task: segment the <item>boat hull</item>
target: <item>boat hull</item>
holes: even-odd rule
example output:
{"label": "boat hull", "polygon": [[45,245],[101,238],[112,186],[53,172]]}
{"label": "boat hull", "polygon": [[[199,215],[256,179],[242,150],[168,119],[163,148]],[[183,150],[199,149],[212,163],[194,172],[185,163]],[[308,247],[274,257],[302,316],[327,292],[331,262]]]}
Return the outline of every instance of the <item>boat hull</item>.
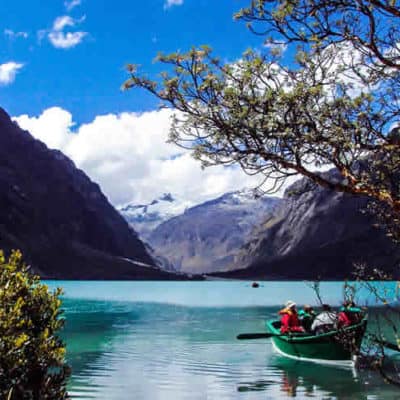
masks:
{"label": "boat hull", "polygon": [[367,321],[365,319],[358,324],[347,328],[326,333],[320,335],[296,336],[281,335],[279,329],[280,322],[276,321],[271,321],[267,322],[267,327],[268,331],[278,336],[272,337],[273,346],[277,352],[287,357],[299,360],[304,360],[328,364],[336,364],[351,365],[360,348],[363,336],[365,332]]}

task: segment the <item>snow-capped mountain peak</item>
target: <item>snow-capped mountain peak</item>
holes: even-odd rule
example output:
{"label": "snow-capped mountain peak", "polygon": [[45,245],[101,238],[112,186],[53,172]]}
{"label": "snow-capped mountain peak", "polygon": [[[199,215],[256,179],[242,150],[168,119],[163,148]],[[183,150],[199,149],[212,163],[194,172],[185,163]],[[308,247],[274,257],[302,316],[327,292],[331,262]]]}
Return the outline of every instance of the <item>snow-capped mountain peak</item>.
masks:
{"label": "snow-capped mountain peak", "polygon": [[146,234],[149,232],[162,222],[176,215],[180,212],[180,207],[171,193],[164,193],[157,198],[148,203],[140,204],[134,204],[130,203],[118,208],[120,212],[124,217],[134,228],[141,236],[146,237]]}

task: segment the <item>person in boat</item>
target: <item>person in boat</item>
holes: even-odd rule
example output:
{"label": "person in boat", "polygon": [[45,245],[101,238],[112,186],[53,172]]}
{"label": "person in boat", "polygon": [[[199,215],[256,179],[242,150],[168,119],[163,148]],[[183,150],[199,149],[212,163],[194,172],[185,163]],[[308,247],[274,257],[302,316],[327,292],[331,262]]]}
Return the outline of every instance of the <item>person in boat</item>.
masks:
{"label": "person in boat", "polygon": [[311,326],[311,331],[317,335],[319,334],[328,332],[336,329],[338,321],[338,316],[336,312],[332,311],[331,307],[327,304],[322,304],[322,310],[315,318]]}
{"label": "person in boat", "polygon": [[313,309],[314,308],[309,305],[304,305],[303,309],[299,310],[298,314],[301,324],[305,330],[307,332],[311,331],[311,327],[316,315]]}
{"label": "person in boat", "polygon": [[345,301],[339,311],[338,320],[338,326],[341,327],[346,327],[351,325],[356,324],[361,320],[362,316],[362,312],[361,308],[357,307],[353,301]]}
{"label": "person in boat", "polygon": [[278,312],[281,316],[281,327],[280,329],[281,333],[291,333],[296,332],[301,333],[305,332],[304,328],[301,325],[299,320],[295,302],[288,300],[285,305],[285,308]]}

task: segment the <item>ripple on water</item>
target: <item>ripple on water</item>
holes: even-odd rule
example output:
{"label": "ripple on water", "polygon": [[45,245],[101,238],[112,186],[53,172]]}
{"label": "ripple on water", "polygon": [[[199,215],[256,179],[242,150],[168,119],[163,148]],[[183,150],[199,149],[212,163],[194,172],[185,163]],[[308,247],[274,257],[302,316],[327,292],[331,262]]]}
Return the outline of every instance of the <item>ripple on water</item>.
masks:
{"label": "ripple on water", "polygon": [[[276,315],[277,307],[216,308],[179,306],[166,304],[81,300],[68,299],[66,311],[67,323],[65,334],[68,347],[68,357],[73,367],[73,375],[70,385],[71,396],[75,399],[118,400],[255,400],[296,398],[337,399],[356,400],[378,398],[384,400],[398,399],[398,394],[383,384],[373,376],[356,377],[349,371],[315,365],[295,363],[273,355],[270,341],[236,341],[236,334],[244,332],[264,331],[264,320]],[[235,297],[241,297],[235,285]],[[286,290],[285,297],[292,291]]]}

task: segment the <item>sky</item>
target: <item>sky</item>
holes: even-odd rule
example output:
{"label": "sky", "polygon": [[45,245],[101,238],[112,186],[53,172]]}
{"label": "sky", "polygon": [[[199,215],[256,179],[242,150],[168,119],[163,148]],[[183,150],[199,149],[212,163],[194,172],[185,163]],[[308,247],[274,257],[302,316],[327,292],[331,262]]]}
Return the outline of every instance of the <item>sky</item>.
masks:
{"label": "sky", "polygon": [[61,150],[102,187],[103,192],[115,206],[148,202],[164,193],[172,193],[184,208],[218,196],[225,192],[257,185],[257,178],[249,177],[237,168],[214,167],[201,170],[199,163],[192,159],[188,152],[166,143],[171,111],[158,109],[158,100],[141,90],[120,91],[121,85],[128,76],[124,68],[127,63],[141,64],[140,70],[154,77],[163,67],[153,61],[158,52],[184,51],[195,45],[209,44],[226,63],[236,61],[247,48],[261,45],[262,39],[250,33],[243,23],[233,22],[233,13],[248,5],[248,0],[32,0],[0,0],[2,15],[0,22],[0,104],[20,125],[52,148]]}

